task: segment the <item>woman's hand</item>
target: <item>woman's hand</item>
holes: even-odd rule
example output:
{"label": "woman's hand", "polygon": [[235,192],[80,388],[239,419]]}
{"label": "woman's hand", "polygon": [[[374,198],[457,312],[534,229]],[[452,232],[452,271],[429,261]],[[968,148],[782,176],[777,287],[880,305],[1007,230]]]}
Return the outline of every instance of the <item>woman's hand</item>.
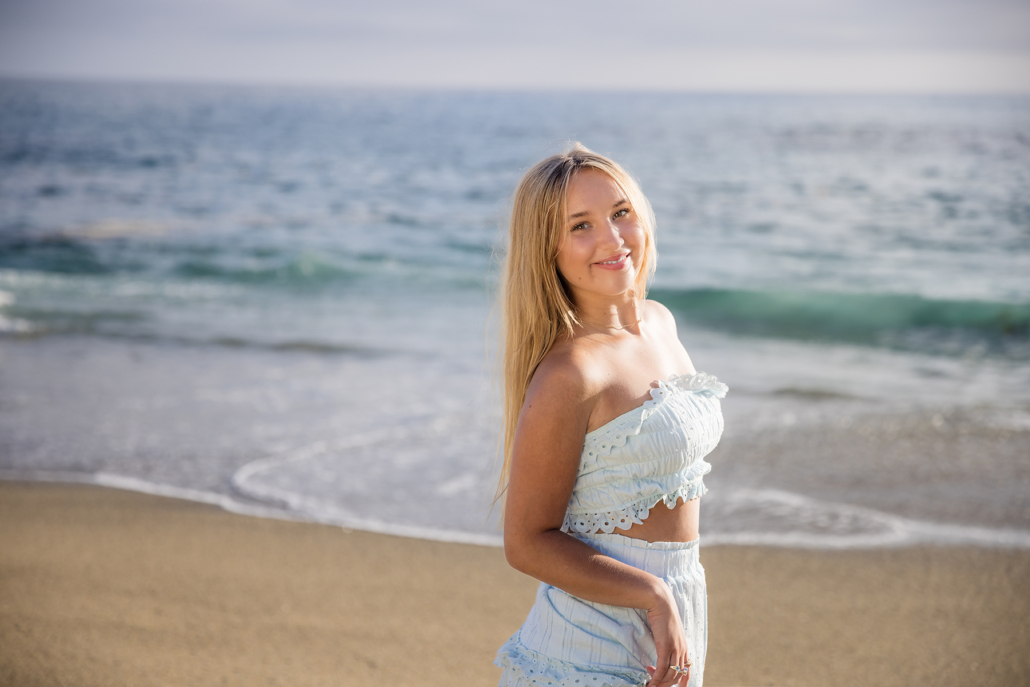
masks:
{"label": "woman's hand", "polygon": [[[664,593],[660,594],[657,603],[647,610],[647,617],[655,643],[657,652],[656,665],[646,668],[652,679],[647,683],[647,687],[659,687],[686,686],[689,679],[690,669],[687,665],[689,659],[687,642],[679,612],[671,591],[663,581],[661,587]],[[675,665],[682,668],[686,672],[678,673],[670,668]]]}

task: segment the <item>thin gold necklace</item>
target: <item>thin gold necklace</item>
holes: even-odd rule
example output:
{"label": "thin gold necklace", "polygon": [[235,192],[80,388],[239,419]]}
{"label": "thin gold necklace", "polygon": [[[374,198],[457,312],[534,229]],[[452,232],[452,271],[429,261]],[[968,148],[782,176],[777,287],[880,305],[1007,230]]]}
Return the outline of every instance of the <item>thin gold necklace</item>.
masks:
{"label": "thin gold necklace", "polygon": [[634,322],[621,325],[617,325],[599,324],[584,320],[582,322],[601,328],[601,327],[610,329],[621,330],[631,326],[634,326],[642,322],[642,317]]}

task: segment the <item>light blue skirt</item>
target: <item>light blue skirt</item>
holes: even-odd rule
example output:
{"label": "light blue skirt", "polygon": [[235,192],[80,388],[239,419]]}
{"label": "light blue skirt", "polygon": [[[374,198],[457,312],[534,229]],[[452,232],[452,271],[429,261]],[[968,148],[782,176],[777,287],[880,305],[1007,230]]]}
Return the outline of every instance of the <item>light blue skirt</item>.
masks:
{"label": "light blue skirt", "polygon": [[[656,650],[644,610],[596,603],[581,599],[549,585],[541,583],[534,603],[524,624],[499,650],[495,664],[503,669],[499,687],[640,687],[651,678],[644,667],[656,663]],[[689,687],[701,687],[707,644],[707,602],[704,570],[699,561],[698,540],[686,543],[666,542],[652,543],[615,534],[575,534],[577,538],[609,557],[665,579],[676,597],[687,640],[692,665]]]}

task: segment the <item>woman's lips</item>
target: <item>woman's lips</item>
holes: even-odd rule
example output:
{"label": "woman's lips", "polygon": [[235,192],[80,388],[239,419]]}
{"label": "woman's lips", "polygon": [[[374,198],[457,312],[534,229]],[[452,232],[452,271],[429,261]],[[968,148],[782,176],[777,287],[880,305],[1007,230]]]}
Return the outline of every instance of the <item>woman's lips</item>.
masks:
{"label": "woman's lips", "polygon": [[630,253],[612,256],[602,261],[594,263],[594,266],[610,270],[622,270],[627,264]]}

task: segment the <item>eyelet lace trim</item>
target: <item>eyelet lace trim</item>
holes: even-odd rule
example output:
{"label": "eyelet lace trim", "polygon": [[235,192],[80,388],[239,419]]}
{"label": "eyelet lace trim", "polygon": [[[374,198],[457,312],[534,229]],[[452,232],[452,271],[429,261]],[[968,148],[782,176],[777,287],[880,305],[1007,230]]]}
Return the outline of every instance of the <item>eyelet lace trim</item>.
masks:
{"label": "eyelet lace trim", "polygon": [[611,534],[617,529],[627,530],[635,524],[642,524],[649,514],[651,509],[662,501],[670,509],[675,508],[678,500],[691,501],[704,495],[708,491],[703,482],[703,477],[699,476],[668,494],[646,497],[626,506],[610,511],[586,513],[567,513],[560,531],[586,534],[600,532]]}
{"label": "eyelet lace trim", "polygon": [[643,421],[652,414],[672,393],[673,389],[694,393],[708,392],[717,398],[724,398],[728,390],[728,386],[718,381],[716,377],[702,372],[697,372],[691,375],[672,375],[668,381],[658,380],[658,387],[650,389],[651,399],[640,405],[641,414],[631,411],[608,425],[587,435],[584,444],[584,453],[592,459],[602,455],[609,455],[614,448],[624,446],[629,437],[639,434]]}
{"label": "eyelet lace trim", "polygon": [[544,687],[643,687],[649,678],[647,674],[634,671],[624,671],[616,673],[600,673],[594,668],[552,658],[522,646],[517,633],[500,648],[494,664],[503,669],[501,680],[498,687],[507,687],[517,685],[528,685]]}

